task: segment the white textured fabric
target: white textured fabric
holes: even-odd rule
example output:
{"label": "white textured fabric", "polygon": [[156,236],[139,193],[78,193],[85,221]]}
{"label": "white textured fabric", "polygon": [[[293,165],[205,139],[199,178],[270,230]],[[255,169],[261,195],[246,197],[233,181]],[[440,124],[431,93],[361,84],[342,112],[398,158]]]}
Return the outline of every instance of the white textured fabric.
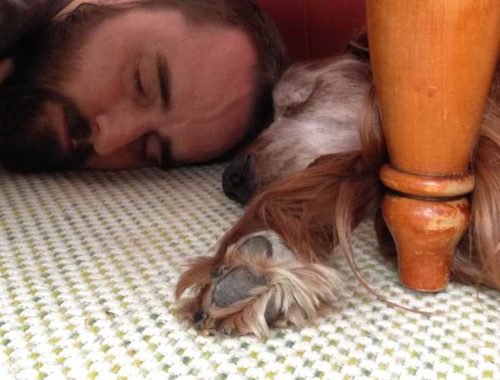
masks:
{"label": "white textured fabric", "polygon": [[398,303],[426,310],[443,310],[444,314],[427,317],[394,309],[375,299],[356,283],[342,258],[335,259],[349,283],[345,296],[346,303],[343,309],[300,330],[275,330],[268,340],[260,340],[250,337],[202,337],[176,316],[173,291],[180,272],[189,257],[208,254],[215,241],[242,213],[242,209],[222,195],[219,182],[222,167],[217,165],[164,172],[154,169],[112,173],[68,173],[33,175],[0,174],[0,379],[308,379],[500,379],[500,294],[452,283],[444,293],[426,295],[414,293],[399,287],[396,270],[379,256],[371,224],[366,222],[357,231],[354,245],[357,262],[368,281]]}

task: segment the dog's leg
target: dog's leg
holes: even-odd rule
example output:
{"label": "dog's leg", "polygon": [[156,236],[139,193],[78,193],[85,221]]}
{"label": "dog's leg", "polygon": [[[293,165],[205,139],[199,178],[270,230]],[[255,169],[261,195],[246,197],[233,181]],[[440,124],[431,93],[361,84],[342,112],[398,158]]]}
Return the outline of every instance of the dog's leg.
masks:
{"label": "dog's leg", "polygon": [[209,333],[217,331],[224,333],[253,334],[259,336],[266,336],[270,326],[281,326],[288,325],[301,326],[338,303],[343,283],[336,270],[324,263],[308,261],[295,255],[275,232],[267,230],[245,235],[235,243],[228,246],[220,259],[203,259],[191,267],[180,279],[177,291],[178,295],[191,285],[195,286],[195,296],[181,301],[180,313],[188,317],[201,331]]}
{"label": "dog's leg", "polygon": [[194,296],[181,302],[181,313],[191,319],[202,331],[221,331],[262,336],[267,334],[269,326],[282,325],[302,325],[338,303],[342,287],[342,281],[336,271],[329,265],[330,255],[336,242],[346,245],[352,230],[359,222],[376,211],[381,192],[378,182],[377,170],[367,167],[356,153],[325,156],[306,169],[274,183],[269,189],[256,196],[241,219],[224,237],[214,257],[198,259],[180,278],[176,293],[177,299],[188,289],[193,290]]}

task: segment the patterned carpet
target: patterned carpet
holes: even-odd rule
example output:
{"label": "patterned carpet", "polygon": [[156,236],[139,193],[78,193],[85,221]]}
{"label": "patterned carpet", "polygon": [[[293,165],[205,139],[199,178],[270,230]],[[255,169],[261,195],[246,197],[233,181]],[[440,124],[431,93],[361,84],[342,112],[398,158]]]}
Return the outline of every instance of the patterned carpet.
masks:
{"label": "patterned carpet", "polygon": [[316,379],[500,379],[500,293],[489,290],[480,290],[452,283],[446,292],[435,295],[416,294],[398,287],[396,270],[379,258],[371,224],[367,222],[357,230],[354,246],[358,264],[369,281],[399,304],[446,313],[428,317],[392,308],[370,296],[351,276],[343,259],[339,257],[336,262],[349,282],[343,309],[301,330],[276,330],[266,341],[249,337],[229,338],[200,336],[176,315],[173,291],[179,274],[188,257],[208,254],[216,240],[243,211],[239,206],[225,198],[218,184],[222,167],[217,165],[164,172],[154,169],[113,173],[70,173],[22,176],[0,172],[0,379]]}

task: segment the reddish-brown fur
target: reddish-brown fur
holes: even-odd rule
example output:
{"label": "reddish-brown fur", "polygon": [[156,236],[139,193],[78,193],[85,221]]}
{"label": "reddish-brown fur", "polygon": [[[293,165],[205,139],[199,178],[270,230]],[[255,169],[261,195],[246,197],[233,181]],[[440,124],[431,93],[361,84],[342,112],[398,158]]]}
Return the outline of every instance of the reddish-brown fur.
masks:
{"label": "reddish-brown fur", "polygon": [[[350,246],[351,233],[360,222],[368,218],[376,218],[376,232],[384,252],[391,258],[395,255],[394,244],[380,215],[380,201],[385,191],[378,178],[380,167],[387,161],[383,138],[380,132],[380,123],[373,111],[378,109],[372,86],[367,92],[363,115],[360,119],[359,128],[361,148],[355,151],[330,154],[319,157],[308,167],[265,186],[253,199],[244,215],[228,232],[219,244],[215,257],[211,259],[201,259],[181,277],[177,290],[177,298],[187,289],[194,286],[198,295],[197,301],[188,309],[184,309],[188,314],[200,309],[202,296],[211,281],[210,274],[224,263],[226,253],[229,247],[244,236],[255,231],[270,230],[277,232],[296,255],[298,261],[326,263],[335,245],[340,245],[341,249],[359,280],[366,284],[356,268]],[[481,124],[479,137],[471,166],[476,178],[476,186],[470,197],[472,205],[472,218],[469,230],[459,245],[453,262],[452,273],[453,280],[500,289],[500,103],[499,74],[498,69]],[[258,156],[259,150],[269,142],[258,141],[246,151]],[[247,328],[240,328],[237,324],[231,329],[244,333],[257,331]],[[264,139],[280,138],[280,130],[275,130],[271,136],[267,134]]]}

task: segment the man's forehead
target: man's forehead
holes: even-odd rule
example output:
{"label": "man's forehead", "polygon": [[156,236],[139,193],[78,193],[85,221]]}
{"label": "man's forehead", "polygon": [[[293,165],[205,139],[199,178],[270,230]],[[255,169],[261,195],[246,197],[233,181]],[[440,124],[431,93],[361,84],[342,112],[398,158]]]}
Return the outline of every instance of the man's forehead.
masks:
{"label": "man's forehead", "polygon": [[[89,4],[104,5],[118,5],[112,8],[110,13],[106,11],[107,17],[102,17],[102,13],[99,12],[99,6],[95,9],[100,18],[103,22],[96,23],[97,29],[103,26],[116,25],[127,28],[137,26],[146,28],[151,26],[151,21],[160,21],[155,25],[159,25],[165,30],[183,30],[188,31],[194,35],[196,33],[205,33],[216,36],[227,31],[232,31],[236,34],[247,36],[247,33],[240,28],[227,24],[210,14],[205,12],[207,9],[201,9],[179,6],[166,0],[165,2],[149,0],[93,0],[82,2],[78,1],[79,5]],[[55,18],[56,23],[63,21],[74,12],[79,12],[78,7],[68,8]],[[86,16],[91,18],[93,14],[92,12],[87,12]]]}
{"label": "man's forehead", "polygon": [[[167,37],[182,37],[182,45],[187,46],[193,44],[209,45],[212,57],[232,49],[231,54],[236,62],[241,61],[256,61],[258,55],[253,41],[249,33],[238,27],[221,23],[211,22],[209,18],[204,22],[199,22],[186,15],[183,10],[167,6],[157,8],[137,7],[126,8],[98,25],[96,30],[104,31],[113,39],[119,35],[123,37],[127,32],[136,29],[148,33],[148,37],[154,36],[160,40],[156,41],[140,39],[145,44],[160,43]],[[126,3],[139,4],[144,1],[119,0]],[[141,38],[147,35],[136,34]],[[123,30],[123,35],[117,29]],[[234,53],[239,50],[241,54]]]}

